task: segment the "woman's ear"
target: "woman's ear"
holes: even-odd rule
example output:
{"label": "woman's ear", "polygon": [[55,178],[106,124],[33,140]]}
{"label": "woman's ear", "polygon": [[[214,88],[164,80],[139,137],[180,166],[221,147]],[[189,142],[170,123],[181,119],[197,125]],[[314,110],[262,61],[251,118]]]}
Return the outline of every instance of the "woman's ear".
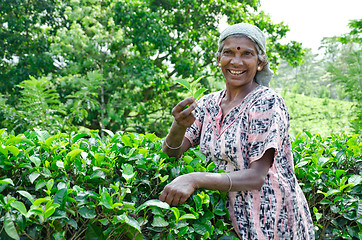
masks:
{"label": "woman's ear", "polygon": [[262,61],[259,61],[257,69],[259,71],[261,71],[263,68],[267,63]]}
{"label": "woman's ear", "polygon": [[217,57],[217,64],[220,68],[221,67],[220,58],[221,57]]}

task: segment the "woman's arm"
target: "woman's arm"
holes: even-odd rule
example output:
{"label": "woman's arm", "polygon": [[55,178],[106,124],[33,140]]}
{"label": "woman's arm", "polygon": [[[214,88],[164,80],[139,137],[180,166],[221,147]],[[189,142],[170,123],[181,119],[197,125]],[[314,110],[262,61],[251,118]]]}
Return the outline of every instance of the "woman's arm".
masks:
{"label": "woman's arm", "polygon": [[[187,128],[192,125],[195,120],[195,116],[191,113],[197,106],[194,97],[189,97],[178,104],[174,107],[172,111],[172,115],[174,116],[174,120],[171,127],[169,132],[165,139],[163,144],[162,151],[170,157],[179,157],[192,146],[190,143],[184,136]],[[184,108],[189,105],[190,107]]]}
{"label": "woman's arm", "polygon": [[237,171],[230,173],[213,173],[197,172],[179,176],[166,186],[160,196],[159,199],[171,205],[183,204],[197,188],[203,188],[224,191],[240,191],[259,190],[263,185],[269,169],[273,162],[275,149],[268,149],[261,158],[251,163],[250,168],[245,170]]}

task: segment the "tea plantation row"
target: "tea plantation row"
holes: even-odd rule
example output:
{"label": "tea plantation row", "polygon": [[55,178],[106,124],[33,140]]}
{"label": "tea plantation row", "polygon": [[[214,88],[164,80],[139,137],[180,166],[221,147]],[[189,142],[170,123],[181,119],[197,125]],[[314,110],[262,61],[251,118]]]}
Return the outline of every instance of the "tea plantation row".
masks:
{"label": "tea plantation row", "polygon": [[[169,158],[161,152],[162,140],[152,134],[114,133],[107,131],[107,137],[101,138],[95,130],[88,134],[66,134],[50,135],[45,131],[38,130],[26,132],[16,136],[3,129],[0,134],[0,220],[2,224],[0,239],[85,239],[89,240],[126,239],[234,239],[226,205],[226,193],[209,190],[197,190],[185,204],[173,207],[157,200],[164,186],[178,175],[196,171],[212,172],[216,166],[210,162],[196,149],[190,149],[180,160]],[[315,224],[316,237],[322,239],[362,239],[361,162],[361,147],[360,136],[333,135],[326,138],[306,132],[297,136],[293,143],[293,152],[295,160],[297,176],[310,205]]]}

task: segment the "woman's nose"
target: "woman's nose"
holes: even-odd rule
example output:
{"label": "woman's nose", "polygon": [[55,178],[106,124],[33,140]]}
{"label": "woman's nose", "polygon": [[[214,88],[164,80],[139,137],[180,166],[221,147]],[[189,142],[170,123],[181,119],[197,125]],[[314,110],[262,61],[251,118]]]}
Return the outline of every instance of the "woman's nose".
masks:
{"label": "woman's nose", "polygon": [[242,56],[235,55],[231,60],[231,64],[235,66],[239,66],[243,65],[243,61],[241,57]]}

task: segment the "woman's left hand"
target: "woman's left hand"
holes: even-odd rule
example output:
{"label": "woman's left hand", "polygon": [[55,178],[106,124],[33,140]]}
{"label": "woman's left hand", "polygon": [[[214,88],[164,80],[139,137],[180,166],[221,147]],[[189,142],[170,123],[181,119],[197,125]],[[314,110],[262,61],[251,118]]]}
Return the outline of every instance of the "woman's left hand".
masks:
{"label": "woman's left hand", "polygon": [[185,174],[187,175],[182,175],[174,179],[172,182],[165,186],[159,198],[159,200],[167,203],[172,206],[176,206],[176,205],[185,203],[186,201],[196,189],[196,185],[194,177],[190,174]]}

